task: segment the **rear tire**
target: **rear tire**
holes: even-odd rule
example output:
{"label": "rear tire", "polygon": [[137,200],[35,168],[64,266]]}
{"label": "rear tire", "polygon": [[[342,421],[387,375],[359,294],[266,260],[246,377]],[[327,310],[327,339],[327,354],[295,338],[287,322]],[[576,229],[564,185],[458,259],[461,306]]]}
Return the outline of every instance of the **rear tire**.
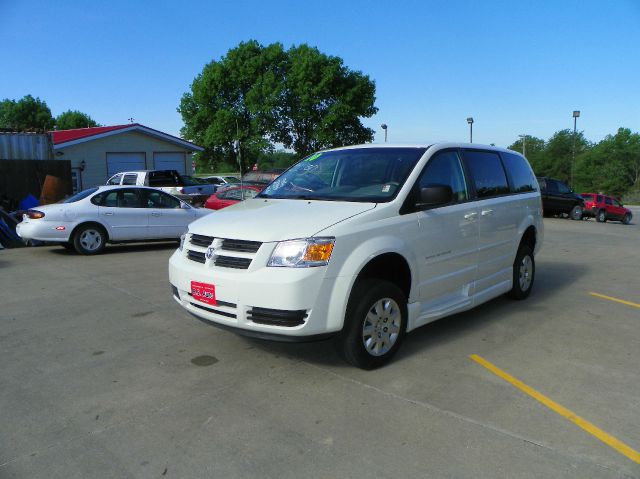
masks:
{"label": "rear tire", "polygon": [[79,254],[86,255],[92,255],[99,254],[104,249],[107,238],[106,232],[101,226],[94,224],[87,224],[79,227],[74,234],[74,238],[73,243],[76,250]]}
{"label": "rear tire", "polygon": [[583,215],[583,208],[579,205],[575,205],[572,209],[569,215],[569,217],[573,220],[581,220]]}
{"label": "rear tire", "polygon": [[513,285],[511,290],[506,294],[513,299],[522,300],[528,297],[532,289],[535,277],[535,260],[531,248],[524,244],[520,246],[513,264]]}
{"label": "rear tire", "polygon": [[404,294],[399,287],[392,283],[384,280],[366,278],[357,281],[351,293],[348,304],[343,329],[338,338],[340,351],[346,361],[357,367],[368,370],[380,367],[388,363],[398,350],[406,332],[408,314],[407,309],[407,301]]}
{"label": "rear tire", "polygon": [[605,210],[599,210],[596,214],[596,221],[599,222],[603,223],[607,221],[606,212]]}
{"label": "rear tire", "polygon": [[622,222],[626,225],[629,225],[631,221],[631,215],[628,213],[626,213],[623,218]]}

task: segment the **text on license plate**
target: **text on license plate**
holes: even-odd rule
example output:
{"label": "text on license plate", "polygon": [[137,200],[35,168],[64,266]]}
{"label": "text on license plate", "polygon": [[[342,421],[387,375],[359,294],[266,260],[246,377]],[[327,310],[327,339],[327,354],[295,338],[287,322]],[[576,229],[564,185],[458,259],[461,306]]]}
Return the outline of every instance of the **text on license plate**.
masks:
{"label": "text on license plate", "polygon": [[191,294],[193,298],[197,300],[206,304],[212,305],[216,305],[215,286],[212,284],[191,281]]}

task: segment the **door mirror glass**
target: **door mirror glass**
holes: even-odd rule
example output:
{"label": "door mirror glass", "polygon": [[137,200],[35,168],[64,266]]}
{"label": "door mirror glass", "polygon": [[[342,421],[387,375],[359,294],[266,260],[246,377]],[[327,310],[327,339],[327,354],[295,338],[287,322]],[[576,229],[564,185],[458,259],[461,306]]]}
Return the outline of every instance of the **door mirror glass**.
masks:
{"label": "door mirror glass", "polygon": [[425,208],[443,205],[453,202],[453,193],[451,187],[447,185],[430,185],[422,188],[421,187],[419,200],[416,206],[419,208]]}

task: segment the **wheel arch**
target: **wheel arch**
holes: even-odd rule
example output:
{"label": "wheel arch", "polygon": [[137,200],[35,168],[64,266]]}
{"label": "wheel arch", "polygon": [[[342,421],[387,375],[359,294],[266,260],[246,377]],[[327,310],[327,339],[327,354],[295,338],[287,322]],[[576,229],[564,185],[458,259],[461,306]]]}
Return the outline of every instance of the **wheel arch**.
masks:
{"label": "wheel arch", "polygon": [[103,224],[98,221],[92,220],[85,220],[78,223],[73,229],[69,237],[69,241],[74,241],[75,235],[78,230],[82,227],[90,225],[96,226],[102,229],[106,233],[105,243],[109,241],[110,237],[110,233],[108,228]]}
{"label": "wheel arch", "polygon": [[411,269],[405,257],[396,252],[386,252],[378,255],[369,260],[361,269],[356,278],[356,281],[363,278],[382,279],[393,283],[402,290],[407,300],[409,300],[411,292],[412,278]]}

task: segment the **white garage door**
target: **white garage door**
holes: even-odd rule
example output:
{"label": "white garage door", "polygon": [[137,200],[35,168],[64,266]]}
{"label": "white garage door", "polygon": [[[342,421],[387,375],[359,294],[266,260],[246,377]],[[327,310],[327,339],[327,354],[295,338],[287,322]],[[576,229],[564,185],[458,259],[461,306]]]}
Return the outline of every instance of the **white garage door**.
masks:
{"label": "white garage door", "polygon": [[107,153],[107,163],[108,177],[120,172],[127,171],[136,171],[145,169],[145,153]]}
{"label": "white garage door", "polygon": [[185,154],[180,152],[156,152],[154,155],[154,168],[160,170],[175,170],[182,175],[186,174]]}

